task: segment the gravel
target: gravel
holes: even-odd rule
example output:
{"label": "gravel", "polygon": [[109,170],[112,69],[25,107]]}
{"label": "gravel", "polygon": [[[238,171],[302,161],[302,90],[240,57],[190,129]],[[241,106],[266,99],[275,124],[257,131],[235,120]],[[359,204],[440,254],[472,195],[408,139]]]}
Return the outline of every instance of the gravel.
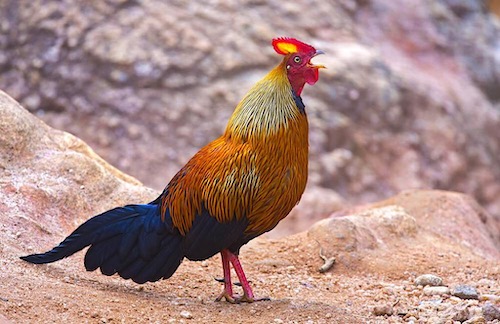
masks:
{"label": "gravel", "polygon": [[415,279],[415,285],[420,286],[441,286],[443,282],[442,278],[432,274],[425,274],[420,276]]}
{"label": "gravel", "polygon": [[375,306],[373,309],[373,314],[377,316],[386,316],[384,315],[390,316],[394,313],[393,306],[391,305],[378,305],[380,306]]}
{"label": "gravel", "polygon": [[475,299],[475,300],[479,299],[479,296],[477,291],[474,287],[467,285],[456,285],[451,292],[452,295],[458,297],[462,299]]}
{"label": "gravel", "polygon": [[499,320],[500,322],[500,308],[488,302],[482,307],[482,311],[484,315],[485,320],[488,321]]}
{"label": "gravel", "polygon": [[450,294],[450,290],[448,287],[442,286],[426,286],[425,288],[424,286],[423,293],[426,295],[448,295]]}
{"label": "gravel", "polygon": [[188,311],[184,310],[180,312],[180,316],[186,319],[191,319],[193,318],[192,314]]}

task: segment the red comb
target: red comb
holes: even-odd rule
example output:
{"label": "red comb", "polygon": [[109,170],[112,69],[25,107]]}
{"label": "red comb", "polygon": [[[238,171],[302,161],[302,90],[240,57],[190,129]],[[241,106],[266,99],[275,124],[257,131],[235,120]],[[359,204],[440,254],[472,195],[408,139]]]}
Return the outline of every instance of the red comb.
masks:
{"label": "red comb", "polygon": [[279,54],[286,55],[294,53],[303,52],[301,53],[308,52],[314,52],[317,50],[313,46],[309,45],[298,40],[294,38],[284,37],[279,37],[281,38],[276,38],[272,40],[272,44],[275,50]]}

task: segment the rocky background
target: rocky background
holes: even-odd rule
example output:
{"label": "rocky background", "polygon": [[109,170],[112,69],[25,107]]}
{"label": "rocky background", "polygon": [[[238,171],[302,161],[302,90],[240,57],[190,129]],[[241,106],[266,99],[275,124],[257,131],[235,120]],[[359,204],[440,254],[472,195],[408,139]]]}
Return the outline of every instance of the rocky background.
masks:
{"label": "rocky background", "polygon": [[[328,65],[316,86],[306,88],[303,95],[311,125],[310,140],[311,154],[309,187],[317,193],[336,194],[336,203],[325,204],[323,215],[342,206],[374,201],[411,188],[444,189],[469,193],[496,218],[500,217],[500,1],[450,0],[408,0],[403,3],[389,0],[288,1],[274,2],[255,0],[237,1],[225,0],[200,3],[191,1],[129,0],[83,1],[2,0],[0,4],[0,88],[50,125],[77,135],[88,143],[108,162],[157,190],[162,189],[179,168],[202,146],[222,133],[232,110],[249,87],[281,60],[270,47],[270,38],[283,35],[298,37],[328,53],[316,60]],[[304,200],[320,197],[308,191]]]}

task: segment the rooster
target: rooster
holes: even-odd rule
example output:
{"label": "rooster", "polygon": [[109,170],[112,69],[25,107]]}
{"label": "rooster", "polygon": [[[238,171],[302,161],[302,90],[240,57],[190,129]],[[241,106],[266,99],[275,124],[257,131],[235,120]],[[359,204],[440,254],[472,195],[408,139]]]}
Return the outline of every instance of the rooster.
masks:
{"label": "rooster", "polygon": [[[173,178],[158,198],[148,204],[129,205],[112,209],[87,220],[57,246],[45,253],[20,257],[26,261],[37,264],[51,263],[71,255],[89,245],[84,261],[86,271],[93,271],[99,268],[104,275],[118,274],[137,283],[153,282],[171,277],[184,259],[200,261],[221,253],[224,288],[217,301],[224,299],[230,303],[251,302],[262,300],[255,297],[238,258],[240,248],[251,240],[272,229],[283,219],[298,202],[306,186],[308,163],[308,123],[301,95],[305,83],[314,84],[318,81],[320,68],[325,66],[310,63],[313,57],[324,52],[293,38],[275,38],[272,42],[275,51],[284,56],[283,61],[252,87],[237,106],[222,136],[202,148]],[[232,265],[244,291],[242,296],[233,295],[230,265]]]}

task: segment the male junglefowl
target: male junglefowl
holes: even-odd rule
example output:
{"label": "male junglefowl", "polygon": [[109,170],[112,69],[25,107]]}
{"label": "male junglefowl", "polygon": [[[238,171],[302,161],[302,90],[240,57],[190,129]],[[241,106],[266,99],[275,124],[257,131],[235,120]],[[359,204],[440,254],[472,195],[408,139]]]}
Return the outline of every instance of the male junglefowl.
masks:
{"label": "male junglefowl", "polygon": [[[275,51],[284,56],[282,62],[251,88],[236,108],[223,135],[199,150],[173,178],[158,198],[148,204],[129,205],[113,209],[89,219],[58,245],[46,253],[23,256],[23,260],[36,264],[49,263],[65,258],[90,245],[84,261],[87,271],[93,271],[99,268],[104,275],[118,274],[137,283],[153,282],[171,277],[184,258],[197,261],[206,259],[221,252],[225,288],[216,300],[224,298],[231,303],[256,301],[238,258],[240,248],[254,238],[274,228],[298,202],[306,186],[308,161],[308,123],[301,95],[305,82],[312,85],[318,81],[320,65],[313,65],[310,60],[322,52],[309,45],[292,38],[278,38],[271,41]],[[230,274],[230,263],[235,270],[243,289],[243,294],[240,298],[234,295]]]}

